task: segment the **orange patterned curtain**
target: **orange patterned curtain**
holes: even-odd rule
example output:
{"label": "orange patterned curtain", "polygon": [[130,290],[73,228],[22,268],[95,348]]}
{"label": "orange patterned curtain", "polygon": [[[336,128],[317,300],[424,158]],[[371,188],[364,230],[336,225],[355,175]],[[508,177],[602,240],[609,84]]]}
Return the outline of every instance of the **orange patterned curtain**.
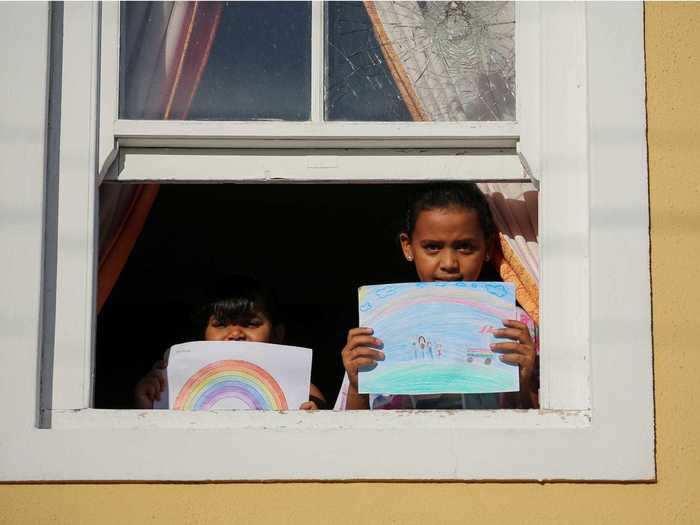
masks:
{"label": "orange patterned curtain", "polygon": [[[130,76],[129,82],[124,82],[126,113],[132,118],[185,120],[207,63],[218,28],[223,6],[223,2],[145,2],[131,5],[126,22],[138,36],[121,50],[125,55],[123,63]],[[141,232],[159,190],[159,184],[130,185],[106,184],[100,187],[100,246],[97,307],[99,313],[112,291]]]}
{"label": "orange patterned curtain", "polygon": [[493,261],[502,279],[515,285],[518,302],[534,321],[539,325],[539,297],[538,293],[539,273],[538,222],[538,192],[531,183],[481,183],[477,185],[487,197],[496,224],[499,230],[499,237]]}

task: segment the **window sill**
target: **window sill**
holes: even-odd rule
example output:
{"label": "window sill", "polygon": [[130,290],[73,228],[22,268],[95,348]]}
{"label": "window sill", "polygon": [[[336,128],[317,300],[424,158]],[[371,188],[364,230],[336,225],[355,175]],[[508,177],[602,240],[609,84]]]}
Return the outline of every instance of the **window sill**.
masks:
{"label": "window sill", "polygon": [[50,429],[129,429],[134,430],[157,429],[215,429],[324,430],[363,429],[389,430],[428,429],[569,429],[590,427],[592,414],[586,410],[406,410],[380,411],[291,411],[283,412],[261,411],[203,411],[199,412],[166,410],[122,410],[80,409],[45,411],[45,419],[51,421]]}

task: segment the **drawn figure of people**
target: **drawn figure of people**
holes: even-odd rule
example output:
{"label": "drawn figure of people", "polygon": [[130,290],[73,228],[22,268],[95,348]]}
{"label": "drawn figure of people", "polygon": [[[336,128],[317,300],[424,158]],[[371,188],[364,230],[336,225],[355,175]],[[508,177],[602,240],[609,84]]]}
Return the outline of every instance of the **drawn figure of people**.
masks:
{"label": "drawn figure of people", "polygon": [[432,344],[429,340],[427,343],[427,351],[429,356],[432,361],[434,358],[432,350]]}
{"label": "drawn figure of people", "polygon": [[423,336],[419,336],[418,339],[418,343],[421,353],[421,359],[425,359],[425,352],[426,344],[427,342],[425,337]]}
{"label": "drawn figure of people", "polygon": [[436,343],[436,353],[438,357],[441,357],[443,355],[442,348],[443,348],[442,344],[438,343],[437,345]]}

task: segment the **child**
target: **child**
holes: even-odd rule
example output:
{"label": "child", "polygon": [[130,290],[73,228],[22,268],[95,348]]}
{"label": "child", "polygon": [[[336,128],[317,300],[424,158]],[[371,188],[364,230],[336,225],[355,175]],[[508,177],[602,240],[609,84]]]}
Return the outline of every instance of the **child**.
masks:
{"label": "child", "polygon": [[[217,284],[204,303],[195,313],[195,334],[207,341],[244,341],[281,344],[284,338],[284,327],[280,321],[278,309],[271,293],[263,288],[258,281],[250,277],[236,276]],[[155,401],[160,401],[162,392],[166,389],[165,369],[167,365],[167,354],[165,359],[155,364],[153,368],[135,387],[135,402],[138,409],[153,409]],[[311,383],[309,401],[301,404],[300,409],[307,410],[326,408],[325,398],[318,388]]]}
{"label": "child", "polygon": [[[496,229],[485,197],[474,184],[460,183],[436,183],[426,186],[410,206],[403,231],[400,235],[401,247],[406,260],[414,265],[420,281],[478,281],[495,242]],[[501,407],[538,408],[537,357],[534,342],[527,325],[519,320],[503,320],[504,328],[494,331],[495,335],[508,341],[490,345],[492,350],[501,354],[500,359],[504,362],[519,366],[521,390],[514,395],[500,394],[448,394],[425,396],[372,396],[372,408],[497,408]],[[358,393],[358,369],[372,365],[385,358],[381,351],[382,341],[374,336],[371,326],[350,329],[342,355],[348,386],[345,401],[345,409],[366,409],[370,407],[370,395]]]}

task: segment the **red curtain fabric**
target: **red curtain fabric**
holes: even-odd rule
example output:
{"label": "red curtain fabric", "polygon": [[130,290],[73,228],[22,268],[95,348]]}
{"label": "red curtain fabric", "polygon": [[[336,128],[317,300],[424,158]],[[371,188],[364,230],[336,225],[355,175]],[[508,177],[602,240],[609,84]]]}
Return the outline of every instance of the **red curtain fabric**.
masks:
{"label": "red curtain fabric", "polygon": [[[121,93],[143,118],[157,118],[173,120],[186,119],[206,65],[219,24],[223,7],[223,2],[179,2],[149,3],[134,13],[141,37],[126,52],[131,71],[138,76],[128,93]],[[140,234],[158,193],[159,184],[130,185],[102,185],[100,192],[100,248],[97,305],[97,312],[101,310],[114,287]]]}

